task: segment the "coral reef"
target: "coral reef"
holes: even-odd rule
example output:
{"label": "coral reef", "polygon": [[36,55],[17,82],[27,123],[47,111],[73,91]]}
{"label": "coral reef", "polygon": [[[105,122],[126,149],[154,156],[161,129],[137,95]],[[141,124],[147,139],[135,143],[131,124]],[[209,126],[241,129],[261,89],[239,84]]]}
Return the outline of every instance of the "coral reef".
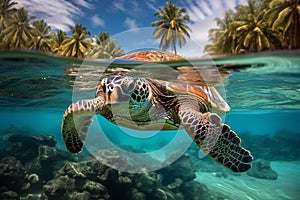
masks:
{"label": "coral reef", "polygon": [[23,163],[28,161],[29,160],[33,159],[38,156],[39,152],[39,146],[41,145],[45,145],[49,147],[55,147],[56,143],[56,142],[52,136],[39,136],[37,137],[35,136],[17,135],[13,135],[9,137],[9,140],[12,144],[12,146],[6,150],[6,153],[15,157]]}
{"label": "coral reef", "polygon": [[[80,156],[71,154],[66,151],[57,148],[55,139],[51,136],[18,135],[10,134],[7,138],[1,140],[2,148],[0,151],[0,199],[67,199],[101,199],[105,200],[126,199],[144,200],[151,199],[174,199],[178,200],[193,199],[225,199],[227,198],[211,191],[204,185],[195,181],[195,172],[199,173],[204,172],[213,173],[220,178],[230,178],[230,174],[239,176],[239,174],[234,174],[222,167],[218,165],[206,156],[201,159],[191,155],[197,155],[199,152],[199,148],[193,144],[186,153],[170,165],[154,172],[144,173],[132,173],[122,172],[109,167],[112,165],[116,168],[121,169],[127,167],[127,160],[115,149],[97,151],[93,156],[89,155]],[[277,180],[278,174],[270,167],[270,161],[275,160],[299,160],[300,156],[299,148],[295,147],[299,142],[298,138],[291,134],[285,135],[259,135],[243,134],[241,136],[243,140],[243,144],[250,150],[256,159],[253,163],[252,168],[246,174],[255,178]],[[141,171],[144,166],[139,164],[142,158],[144,163],[152,164],[153,158],[147,156],[133,160]],[[139,150],[133,149],[129,146],[124,148],[133,152],[139,152]],[[135,163],[131,164],[133,168]]]}
{"label": "coral reef", "polygon": [[[225,197],[217,196],[209,191],[206,186],[200,183],[193,181],[195,177],[195,171],[192,158],[187,154],[183,156],[172,164],[162,169],[155,172],[143,173],[130,173],[118,171],[103,164],[103,163],[91,156],[83,157],[72,155],[65,151],[57,149],[55,146],[56,142],[52,136],[46,136],[13,135],[7,140],[12,144],[8,147],[1,150],[2,159],[0,165],[0,199],[55,199],[103,199],[101,200],[116,199],[153,200],[158,199],[173,200],[196,199],[224,199]],[[118,165],[126,165],[126,161],[121,158],[117,151],[109,150],[104,150],[97,155],[107,156],[111,159],[117,161]]]}
{"label": "coral reef", "polygon": [[21,162],[16,159],[15,157],[9,156],[8,157],[4,157],[0,162],[0,178],[1,182],[0,183],[0,187],[5,186],[8,188],[6,189],[11,189],[15,191],[15,192],[19,192],[23,190],[22,189],[26,187],[25,182],[25,169]]}

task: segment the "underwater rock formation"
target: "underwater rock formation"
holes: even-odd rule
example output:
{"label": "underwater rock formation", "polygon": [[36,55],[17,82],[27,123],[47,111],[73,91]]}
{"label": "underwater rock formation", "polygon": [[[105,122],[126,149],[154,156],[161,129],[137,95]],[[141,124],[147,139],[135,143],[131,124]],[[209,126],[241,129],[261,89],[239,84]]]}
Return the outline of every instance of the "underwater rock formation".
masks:
{"label": "underwater rock formation", "polygon": [[11,200],[19,200],[20,198],[19,194],[13,191],[0,191],[1,192],[0,195],[0,199],[6,200],[4,199]]}
{"label": "underwater rock formation", "polygon": [[57,178],[55,178],[47,182],[48,183],[43,186],[43,192],[42,196],[45,196],[46,198],[53,199],[67,198],[68,197],[63,195],[67,195],[69,191],[71,191],[75,190],[75,179],[73,179],[67,176],[61,176]]}
{"label": "underwater rock formation", "polygon": [[170,165],[166,166],[166,167],[159,170],[158,169],[158,173],[162,174],[162,183],[167,185],[171,183],[175,182],[176,178],[180,178],[182,180],[186,182],[191,181],[196,178],[194,165],[191,156],[188,154],[186,154],[182,156],[173,163]]}
{"label": "underwater rock formation", "polygon": [[[206,186],[197,182],[191,181],[193,182],[188,182],[184,184],[183,188],[183,192],[184,196],[188,196],[189,198],[187,199],[192,200],[196,200],[209,199],[213,199]],[[192,194],[194,195],[191,195]]]}
{"label": "underwater rock formation", "polygon": [[[27,187],[26,186],[25,184],[26,182],[24,177],[25,175],[25,169],[21,162],[16,159],[15,157],[9,156],[8,157],[4,157],[0,162],[0,188],[6,192],[11,191],[17,192],[21,192],[23,188]],[[8,195],[8,194],[9,193],[5,194]]]}
{"label": "underwater rock formation", "polygon": [[10,148],[6,149],[6,153],[15,157],[23,163],[35,158],[38,156],[38,149],[40,145],[45,145],[51,147],[55,147],[56,143],[56,142],[52,136],[37,136],[17,135],[13,135],[9,137],[9,141],[13,144]]}
{"label": "underwater rock formation", "polygon": [[[60,150],[55,147],[56,142],[53,137],[49,136],[14,135],[9,138],[10,146],[5,149],[0,149],[2,157],[0,164],[0,199],[18,199],[22,198],[27,199],[76,199],[87,200],[92,199],[113,200],[118,199],[153,200],[157,199],[174,200],[197,199],[216,199],[212,193],[203,184],[192,181],[196,177],[192,158],[188,154],[184,155],[172,164],[162,169],[155,172],[135,173],[122,172],[109,167],[105,165],[94,157],[89,156],[83,157],[72,155],[65,151]],[[97,153],[103,157],[108,156],[116,161],[121,166],[126,164],[126,159],[122,159],[121,155],[117,151],[111,150],[105,150]]]}
{"label": "underwater rock formation", "polygon": [[283,130],[275,134],[270,135],[268,134],[258,135],[254,135],[250,133],[239,134],[243,141],[244,147],[250,150],[252,155],[256,159],[260,158],[271,161],[292,161],[300,159],[300,147],[299,149],[300,139],[299,134],[293,133],[288,132]]}
{"label": "underwater rock formation", "polygon": [[[55,147],[56,142],[52,136],[48,136],[12,135],[7,140],[12,144],[8,147],[1,150],[3,157],[0,163],[0,176],[1,182],[0,186],[1,190],[1,199],[12,199],[7,196],[7,191],[11,191],[15,192],[20,196],[24,196],[30,193],[38,193],[42,191],[42,185],[53,177],[52,172],[61,167],[62,164],[67,161],[71,161],[75,160],[67,154],[65,151],[59,150]],[[34,198],[30,196],[29,198]]]}
{"label": "underwater rock formation", "polygon": [[264,179],[275,180],[278,178],[278,174],[271,168],[270,163],[271,162],[261,159],[257,159],[253,164],[251,169],[248,172],[247,170],[247,175],[257,178]]}

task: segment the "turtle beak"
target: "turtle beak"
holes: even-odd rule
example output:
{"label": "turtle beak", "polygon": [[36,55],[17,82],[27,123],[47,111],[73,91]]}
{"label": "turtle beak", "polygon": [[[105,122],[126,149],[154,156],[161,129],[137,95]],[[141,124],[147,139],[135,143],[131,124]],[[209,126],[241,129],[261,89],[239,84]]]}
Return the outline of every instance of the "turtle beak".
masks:
{"label": "turtle beak", "polygon": [[105,96],[106,104],[111,104],[109,105],[116,104],[129,104],[130,98],[130,96],[125,94],[121,91],[119,87],[115,87],[111,86],[108,85],[107,90],[105,93]]}
{"label": "turtle beak", "polygon": [[118,105],[122,105],[123,108],[124,104],[128,105],[126,106],[128,107],[130,99],[130,95],[124,93],[119,86],[115,86],[112,82],[111,84],[106,78],[102,80],[98,87],[98,90],[102,90],[104,94],[105,98],[105,104],[108,105],[114,105],[114,107],[117,107]]}

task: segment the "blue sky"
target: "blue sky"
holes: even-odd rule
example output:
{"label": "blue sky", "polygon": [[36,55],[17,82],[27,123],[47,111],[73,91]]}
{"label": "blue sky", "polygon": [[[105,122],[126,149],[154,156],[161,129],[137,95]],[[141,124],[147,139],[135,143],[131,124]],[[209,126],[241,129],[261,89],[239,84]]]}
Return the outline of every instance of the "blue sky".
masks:
{"label": "blue sky", "polygon": [[[73,26],[77,23],[82,23],[93,35],[97,34],[101,31],[110,33],[121,45],[125,45],[125,51],[130,51],[139,48],[157,48],[159,44],[159,40],[155,40],[150,36],[153,31],[150,23],[156,19],[154,15],[158,8],[166,6],[166,1],[158,0],[49,0],[45,1],[37,0],[15,0],[20,6],[24,6],[26,10],[28,10],[30,15],[45,19],[48,24],[54,29],[61,29],[68,32],[70,26]],[[233,9],[238,5],[243,4],[247,4],[247,0],[172,0],[180,7],[185,7],[187,10],[186,14],[190,16],[191,20],[188,24],[192,27],[191,39],[188,43],[182,50],[181,55],[192,55],[199,56],[204,52],[200,52],[204,45],[208,43],[208,30],[216,26],[214,18],[224,16],[224,12],[228,9]],[[195,50],[195,45],[200,48]],[[133,43],[140,43],[134,46]]]}

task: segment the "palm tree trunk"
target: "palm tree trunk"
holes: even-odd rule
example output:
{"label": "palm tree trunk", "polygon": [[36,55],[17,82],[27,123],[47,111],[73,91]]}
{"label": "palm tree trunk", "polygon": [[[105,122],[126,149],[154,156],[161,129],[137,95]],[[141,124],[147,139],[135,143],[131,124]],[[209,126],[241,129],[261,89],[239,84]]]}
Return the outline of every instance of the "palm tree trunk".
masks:
{"label": "palm tree trunk", "polygon": [[300,29],[299,31],[298,26],[299,28],[298,23],[299,19],[297,19],[297,15],[294,15],[294,22],[293,22],[294,24],[293,29],[291,31],[292,35],[291,33],[290,40],[293,41],[292,44],[292,49],[295,49],[300,47],[299,37],[299,33]]}
{"label": "palm tree trunk", "polygon": [[176,31],[173,37],[173,43],[172,41],[173,45],[174,53],[177,54],[176,43]]}

